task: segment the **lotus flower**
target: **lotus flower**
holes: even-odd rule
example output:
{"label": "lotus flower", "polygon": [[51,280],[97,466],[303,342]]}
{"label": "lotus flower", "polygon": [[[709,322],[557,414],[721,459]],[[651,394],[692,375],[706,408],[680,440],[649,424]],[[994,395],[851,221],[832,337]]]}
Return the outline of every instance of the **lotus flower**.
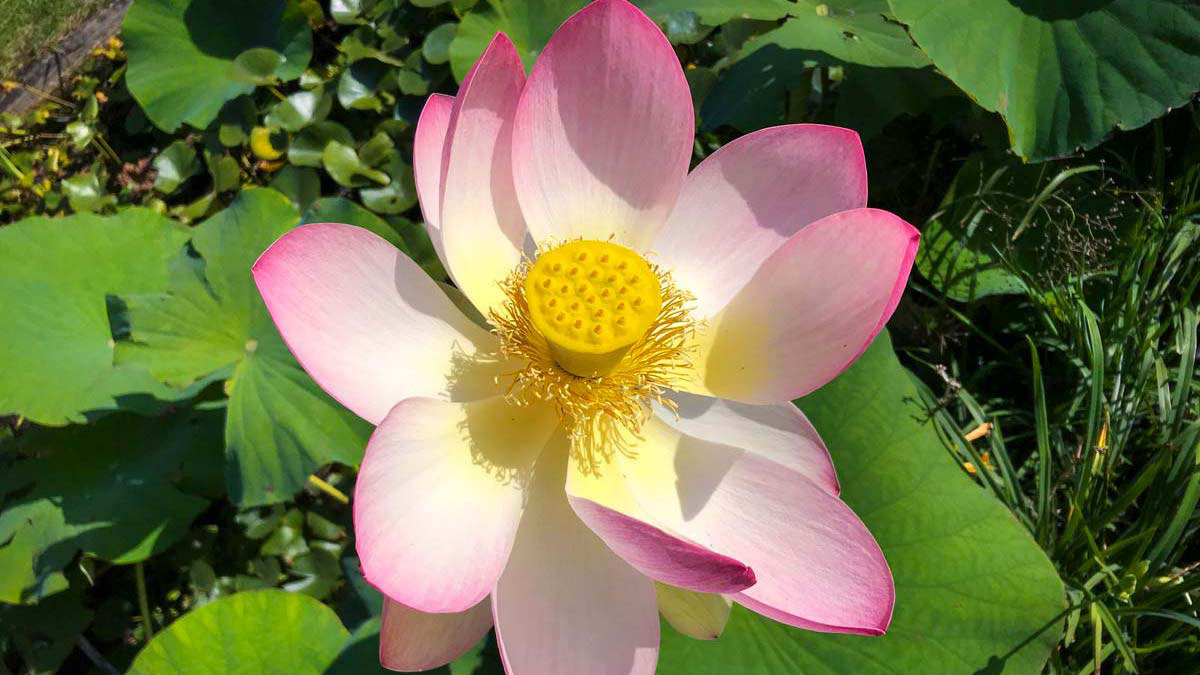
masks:
{"label": "lotus flower", "polygon": [[367,230],[339,224],[307,224],[284,235],[254,264],[254,277],[274,321],[298,361],[330,395],[377,427],[368,444],[354,493],[354,522],[363,574],[385,595],[380,661],[391,670],[420,670],[451,662],[480,640],[493,625],[506,670],[518,675],[652,673],[657,660],[660,611],[678,630],[703,639],[719,635],[732,602],[789,625],[817,631],[879,635],[888,628],[895,598],[890,570],[875,539],[844,502],[828,451],[806,417],[790,402],[833,379],[861,354],[891,316],[906,283],[919,239],[915,229],[891,213],[867,208],[865,156],[854,131],[805,123],[765,129],[730,142],[689,171],[695,119],[688,84],[673,49],[655,24],[625,0],[597,0],[557,30],[527,77],[513,43],[498,33],[454,97],[431,95],[416,127],[413,172],[429,235],[456,288],[438,286],[400,251]]}

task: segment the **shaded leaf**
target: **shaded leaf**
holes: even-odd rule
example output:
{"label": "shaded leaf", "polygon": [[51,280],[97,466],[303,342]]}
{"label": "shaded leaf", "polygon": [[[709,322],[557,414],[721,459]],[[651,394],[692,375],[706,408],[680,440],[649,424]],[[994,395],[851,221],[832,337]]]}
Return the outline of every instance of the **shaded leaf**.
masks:
{"label": "shaded leaf", "polygon": [[1094,147],[1115,129],[1133,129],[1188,101],[1200,87],[1200,5],[1182,0],[1080,0],[1052,2],[1029,0],[888,0],[896,16],[908,26],[918,43],[942,71],[984,108],[1001,113],[1008,125],[1014,150],[1025,159],[1041,159],[1071,154],[1078,148]]}
{"label": "shaded leaf", "polygon": [[93,618],[93,613],[83,606],[81,593],[72,589],[42,599],[37,605],[28,606],[10,605],[0,605],[0,645],[8,641],[24,661],[29,675],[47,675],[58,672],[63,662],[75,648],[76,642]]}
{"label": "shaded leaf", "polygon": [[133,563],[157,554],[186,534],[193,519],[209,504],[207,499],[179,489],[189,469],[219,463],[223,417],[220,411],[185,410],[171,415],[149,418],[126,414],[108,416],[93,425],[31,430],[12,443],[32,457],[13,466],[6,482],[7,491],[20,490],[4,502],[0,522],[0,568],[0,601],[25,602],[48,594],[62,585],[61,570],[80,550],[115,563]]}
{"label": "shaded leaf", "polygon": [[375,214],[352,201],[338,197],[318,199],[303,215],[301,223],[340,223],[358,226],[373,232],[407,253],[408,248],[399,232],[390,224]]}

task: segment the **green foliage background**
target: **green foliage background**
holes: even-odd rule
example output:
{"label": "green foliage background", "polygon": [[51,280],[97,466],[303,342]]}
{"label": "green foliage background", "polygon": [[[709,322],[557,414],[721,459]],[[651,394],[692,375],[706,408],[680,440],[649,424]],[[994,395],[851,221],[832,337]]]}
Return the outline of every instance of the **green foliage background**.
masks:
{"label": "green foliage background", "polygon": [[[882,638],[824,635],[784,627],[737,607],[722,639],[698,643],[664,626],[660,673],[967,673],[1200,672],[1200,617],[1191,603],[1200,587],[1200,405],[1195,364],[1200,263],[1200,6],[1188,0],[634,0],[664,30],[685,68],[698,115],[694,163],[738,135],[777,123],[814,122],[850,126],[866,142],[873,205],[893,210],[920,227],[924,236],[910,288],[889,329],[846,374],[800,402],[833,452],[844,493],[882,545],[895,574],[898,604],[892,629]],[[134,0],[117,43],[104,45],[70,91],[0,125],[0,384],[0,672],[200,672],[375,673],[381,598],[358,574],[348,500],[370,426],[336,404],[298,367],[271,322],[249,276],[250,263],[279,235],[303,222],[348,222],[380,233],[441,282],[447,278],[420,223],[410,162],[415,119],[430,92],[451,93],[497,30],[507,32],[529,68],[554,30],[583,0]],[[500,673],[492,637],[440,673]]]}

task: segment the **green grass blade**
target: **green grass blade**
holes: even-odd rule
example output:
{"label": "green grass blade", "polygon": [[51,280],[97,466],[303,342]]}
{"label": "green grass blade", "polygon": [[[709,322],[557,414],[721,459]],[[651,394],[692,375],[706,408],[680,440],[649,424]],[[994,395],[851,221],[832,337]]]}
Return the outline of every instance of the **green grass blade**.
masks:
{"label": "green grass blade", "polygon": [[1036,539],[1044,545],[1050,538],[1050,518],[1052,510],[1051,481],[1052,466],[1047,413],[1044,386],[1040,362],[1035,344],[1032,339],[1025,336],[1030,349],[1034,396],[1036,432],[1039,461],[1037,488],[1037,516]]}

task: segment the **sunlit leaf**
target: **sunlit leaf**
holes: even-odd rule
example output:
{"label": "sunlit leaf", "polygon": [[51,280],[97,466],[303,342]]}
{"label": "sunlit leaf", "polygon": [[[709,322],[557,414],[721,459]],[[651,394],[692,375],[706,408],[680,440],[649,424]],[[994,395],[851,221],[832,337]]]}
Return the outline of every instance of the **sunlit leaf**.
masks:
{"label": "sunlit leaf", "polygon": [[98,173],[93,172],[77,174],[63,180],[60,186],[67,198],[72,210],[78,213],[97,212],[116,205],[117,201],[115,196],[107,193]]}
{"label": "sunlit leaf", "polygon": [[332,107],[333,98],[325,93],[324,86],[309,90],[302,90],[291,95],[274,105],[263,121],[267,126],[274,129],[282,129],[292,132],[297,132],[314,123],[325,119]]}
{"label": "sunlit leaf", "polygon": [[390,183],[390,179],[385,173],[372,168],[362,161],[355,149],[337,141],[330,141],[326,145],[322,154],[322,165],[325,169],[336,182],[347,187],[358,187],[374,184],[386,186]]}
{"label": "sunlit leaf", "polygon": [[296,4],[278,0],[137,0],[130,8],[121,27],[128,58],[127,85],[148,116],[161,129],[174,132],[183,122],[202,129],[214,119],[225,102],[253,91],[257,83],[276,78],[286,81],[299,77],[312,55],[312,36],[305,16]]}
{"label": "sunlit leaf", "polygon": [[0,379],[0,412],[20,414],[40,423],[57,425],[87,420],[86,412],[111,410],[123,405],[143,405],[146,393],[171,398],[170,390],[154,381],[143,368],[113,366],[114,347],[106,296],[157,291],[167,285],[167,261],[190,236],[187,230],[147,209],[133,208],[111,217],[81,214],[65,218],[32,218],[0,228],[0,311],[6,318],[5,328],[0,333],[0,362],[5,363],[5,374]]}
{"label": "sunlit leaf", "polygon": [[801,52],[821,52],[838,61],[876,67],[895,67],[918,68],[929,65],[929,59],[912,41],[904,27],[892,18],[886,0],[797,0],[790,17],[778,28],[751,39],[747,42],[738,58],[742,58],[765,45],[775,45],[783,49]]}
{"label": "sunlit leaf", "polygon": [[165,148],[154,160],[152,164],[157,173],[155,180],[155,189],[167,194],[174,192],[178,186],[192,176],[199,172],[200,164],[195,151],[190,144],[182,140],[177,140]]}
{"label": "sunlit leaf", "polygon": [[290,675],[320,675],[336,657],[348,634],[333,610],[307,595],[271,589],[238,593],[215,601],[186,614],[154,638],[138,655],[128,672],[132,675],[205,675],[213,673],[286,673]]}

